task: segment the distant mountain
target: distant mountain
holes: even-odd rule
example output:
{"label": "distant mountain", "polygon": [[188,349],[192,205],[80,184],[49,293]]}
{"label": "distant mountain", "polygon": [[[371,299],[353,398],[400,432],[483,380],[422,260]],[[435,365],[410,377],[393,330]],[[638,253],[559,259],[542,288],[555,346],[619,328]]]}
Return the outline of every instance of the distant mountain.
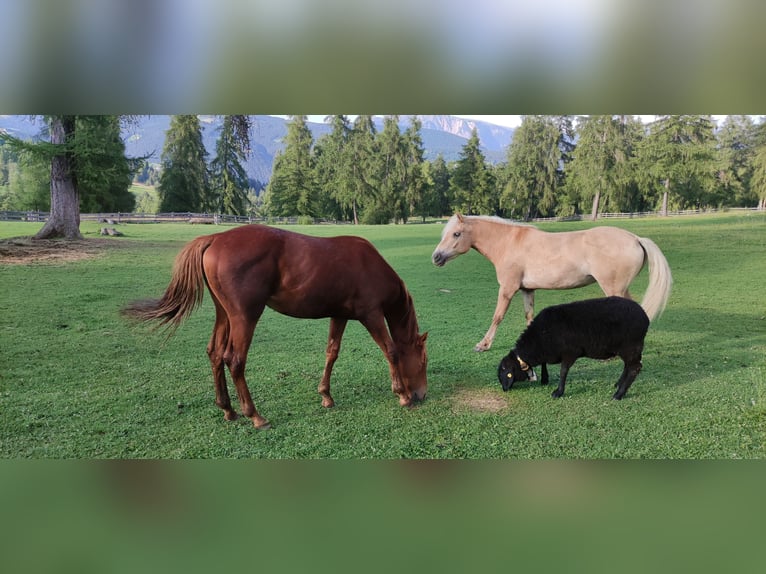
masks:
{"label": "distant mountain", "polygon": [[[482,150],[489,162],[498,163],[505,159],[505,149],[511,141],[514,130],[489,123],[463,119],[446,115],[418,115],[422,124],[421,135],[424,146],[426,159],[433,160],[440,154],[448,161],[457,160],[473,129],[476,128],[482,145]],[[256,115],[252,117],[251,152],[245,167],[249,177],[265,184],[270,179],[274,157],[284,146],[282,142],[287,133],[288,120],[268,115]],[[170,123],[170,115],[154,115],[141,117],[136,125],[123,130],[127,154],[132,157],[149,156],[149,161],[159,163],[166,133]],[[0,115],[0,128],[20,138],[31,139],[38,137],[45,126],[43,122],[26,116]],[[222,116],[200,115],[203,132],[203,142],[212,159],[222,120]],[[308,122],[315,141],[332,130],[329,124]],[[409,126],[411,117],[403,115],[399,118],[402,131]],[[374,122],[378,131],[383,130],[383,116],[374,116]]]}

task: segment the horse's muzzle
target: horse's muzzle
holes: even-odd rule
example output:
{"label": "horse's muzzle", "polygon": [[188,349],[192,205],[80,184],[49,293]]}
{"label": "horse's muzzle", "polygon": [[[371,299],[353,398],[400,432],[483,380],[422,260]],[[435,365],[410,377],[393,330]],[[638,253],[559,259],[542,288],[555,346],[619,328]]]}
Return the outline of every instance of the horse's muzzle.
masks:
{"label": "horse's muzzle", "polygon": [[435,266],[441,267],[445,265],[448,260],[448,258],[443,252],[439,251],[435,251],[432,256],[432,261]]}

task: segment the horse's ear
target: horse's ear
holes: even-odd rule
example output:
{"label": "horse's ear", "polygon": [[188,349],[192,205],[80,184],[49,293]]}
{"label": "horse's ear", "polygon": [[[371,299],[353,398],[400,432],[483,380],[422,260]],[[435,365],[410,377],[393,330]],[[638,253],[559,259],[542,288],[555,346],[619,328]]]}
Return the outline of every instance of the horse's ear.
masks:
{"label": "horse's ear", "polygon": [[455,214],[457,218],[460,223],[463,223],[464,219],[462,214],[458,212],[458,213]]}
{"label": "horse's ear", "polygon": [[429,333],[427,331],[420,336],[420,342],[424,344],[426,341]]}

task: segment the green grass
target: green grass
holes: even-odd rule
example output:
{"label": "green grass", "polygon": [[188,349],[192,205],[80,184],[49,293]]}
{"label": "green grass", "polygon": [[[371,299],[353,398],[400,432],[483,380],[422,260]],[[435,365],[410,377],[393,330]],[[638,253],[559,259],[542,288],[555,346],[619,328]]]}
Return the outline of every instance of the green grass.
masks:
{"label": "green grass", "polygon": [[[275,426],[270,431],[256,431],[246,419],[226,423],[214,402],[212,379],[205,350],[214,318],[210,299],[171,337],[123,321],[118,310],[132,299],[158,297],[167,285],[174,257],[186,240],[226,228],[177,224],[122,225],[126,237],[105,239],[112,246],[83,261],[0,264],[0,457],[37,458],[641,458],[763,458],[766,423],[766,264],[766,215],[750,214],[607,222],[651,238],[662,248],[674,273],[674,290],[664,315],[652,325],[646,339],[644,369],[622,402],[610,399],[622,363],[580,359],[570,371],[566,396],[556,401],[549,396],[552,388],[525,383],[504,394],[496,381],[496,366],[524,327],[521,296],[514,299],[491,351],[477,355],[472,350],[489,325],[498,289],[491,263],[473,251],[438,270],[429,259],[441,233],[441,225],[374,226],[293,226],[295,230],[315,235],[360,234],[371,240],[407,283],[415,302],[422,331],[429,331],[429,399],[414,409],[402,409],[390,389],[386,359],[359,324],[349,323],[331,384],[337,407],[323,410],[316,389],[322,371],[328,320],[296,320],[267,310],[257,328],[246,371],[256,406]],[[602,294],[597,285],[578,290],[536,292],[536,308]],[[0,223],[0,238],[32,235],[41,224]],[[540,224],[544,230],[578,229],[591,223]],[[638,299],[643,295],[647,273],[642,271],[631,290]],[[81,228],[87,239],[95,238],[99,224],[84,222]]]}

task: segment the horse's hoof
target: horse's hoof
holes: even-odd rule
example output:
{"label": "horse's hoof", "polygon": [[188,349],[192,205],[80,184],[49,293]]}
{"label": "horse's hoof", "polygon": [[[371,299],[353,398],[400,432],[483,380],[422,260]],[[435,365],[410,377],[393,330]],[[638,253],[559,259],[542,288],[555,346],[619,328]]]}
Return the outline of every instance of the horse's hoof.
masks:
{"label": "horse's hoof", "polygon": [[258,430],[267,430],[271,429],[271,423],[264,419],[260,421],[253,421],[254,427]]}
{"label": "horse's hoof", "polygon": [[322,402],[322,406],[325,408],[330,408],[334,407],[335,404],[333,399],[331,398],[323,398]]}
{"label": "horse's hoof", "polygon": [[489,350],[490,346],[482,343],[478,343],[474,348],[474,351],[478,353],[480,352],[484,352],[488,350]]}
{"label": "horse's hoof", "polygon": [[237,419],[238,418],[238,414],[236,412],[232,411],[230,412],[226,412],[223,418],[227,421],[233,421]]}

